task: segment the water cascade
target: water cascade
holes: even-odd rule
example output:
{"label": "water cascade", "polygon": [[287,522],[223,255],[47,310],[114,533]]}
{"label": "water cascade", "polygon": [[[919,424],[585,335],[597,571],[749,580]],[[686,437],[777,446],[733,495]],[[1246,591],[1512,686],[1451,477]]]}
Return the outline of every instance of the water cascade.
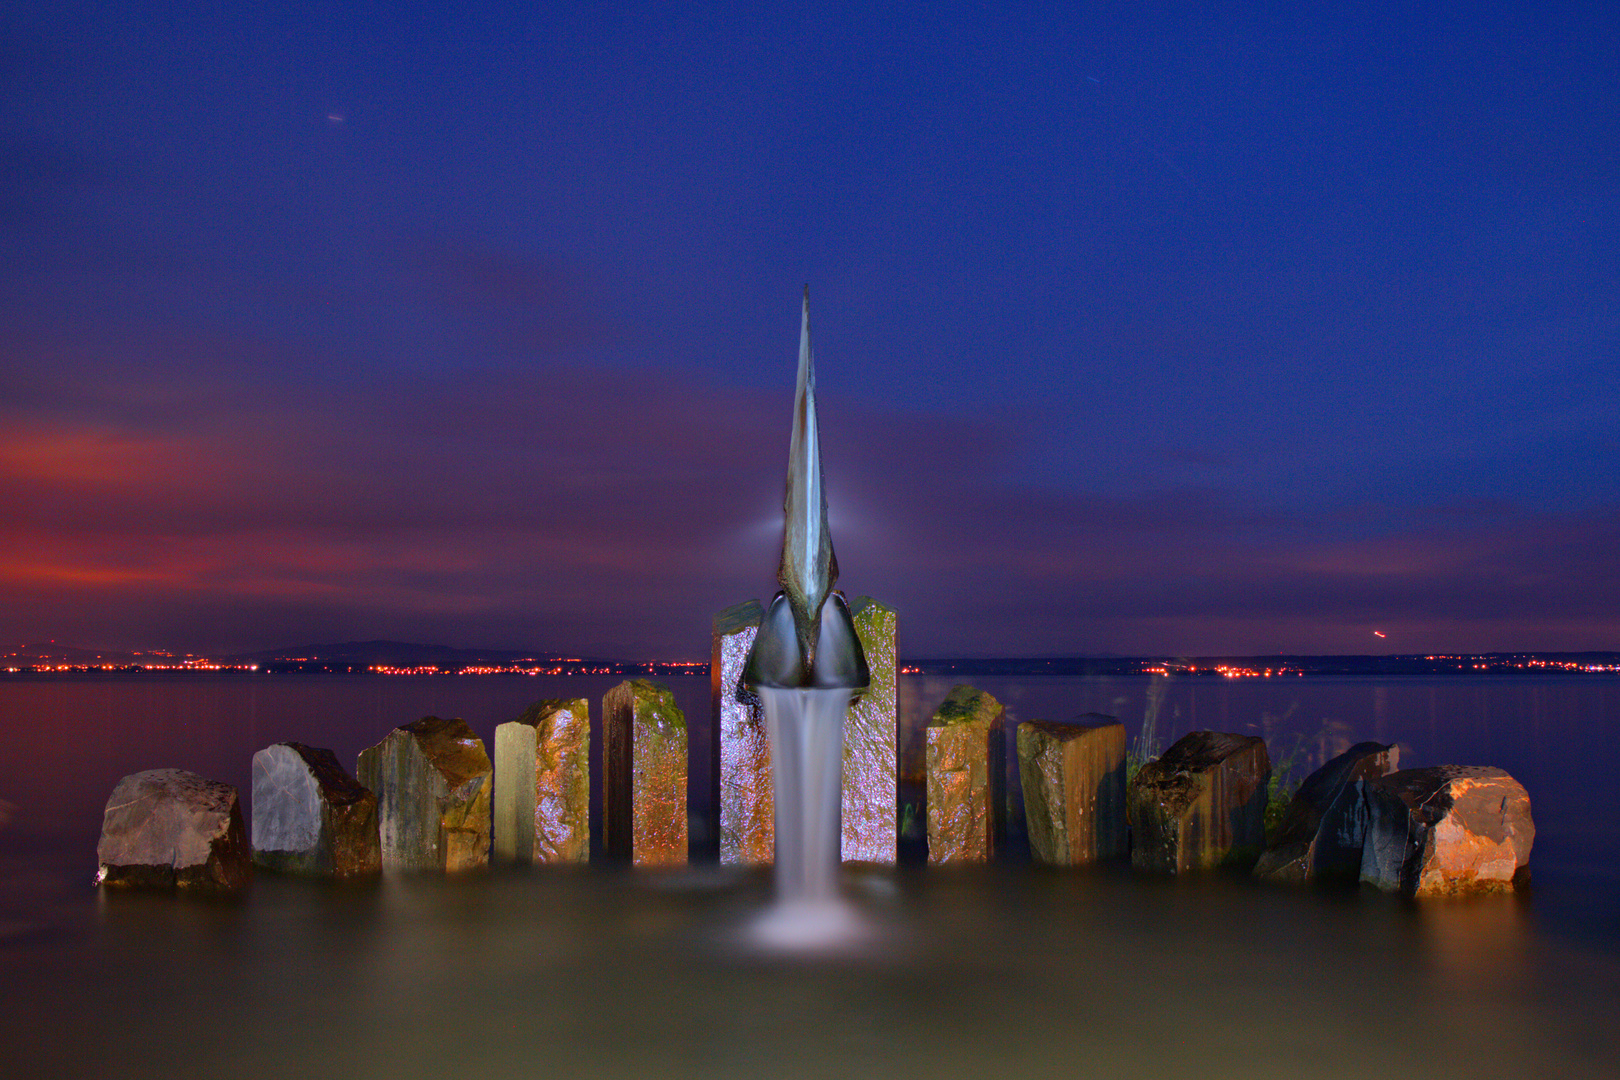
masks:
{"label": "water cascade", "polygon": [[858,925],[838,895],[843,727],[849,705],[869,684],[867,663],[846,602],[833,588],[839,572],[830,537],[820,465],[813,363],[806,291],[784,512],[784,543],[777,579],[781,587],[766,612],[743,670],[742,684],[762,700],[770,743],[775,804],[775,865],[778,904],[755,928],[760,941],[782,947],[817,947],[847,939]]}

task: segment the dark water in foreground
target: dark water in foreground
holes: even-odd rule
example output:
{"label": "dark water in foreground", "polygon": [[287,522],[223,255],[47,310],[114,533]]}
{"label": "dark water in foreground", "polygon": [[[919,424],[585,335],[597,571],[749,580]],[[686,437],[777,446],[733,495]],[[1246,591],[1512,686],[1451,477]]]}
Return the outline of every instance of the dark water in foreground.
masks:
{"label": "dark water in foreground", "polygon": [[[1311,759],[1364,737],[1402,742],[1404,763],[1500,764],[1530,789],[1537,823],[1533,889],[1523,896],[1416,905],[1373,894],[1294,892],[1223,877],[1156,882],[1116,870],[1058,873],[1017,865],[954,873],[920,867],[845,872],[845,884],[876,930],[860,955],[791,961],[747,952],[740,931],[770,899],[769,875],[704,868],[660,876],[604,868],[499,870],[460,879],[393,877],[374,887],[336,888],[261,874],[240,903],[98,894],[89,886],[102,804],[118,776],[149,767],[181,766],[245,787],[252,751],[283,738],[330,746],[345,762],[396,724],[430,713],[464,716],[483,737],[540,696],[599,696],[617,679],[257,677],[0,679],[0,797],[12,807],[0,837],[0,1076],[38,1076],[623,1076],[966,1074],[1295,1077],[1441,1073],[1495,1076],[1620,1076],[1620,848],[1608,749],[1620,712],[1620,680],[1570,678],[1245,681],[1113,679],[982,680],[1020,720],[1109,711],[1135,731],[1151,712],[1164,744],[1197,727],[1264,733],[1279,758],[1296,742]],[[902,711],[913,724],[948,692],[950,681],[914,678],[902,681]],[[699,739],[707,725],[707,680],[671,680]]]}

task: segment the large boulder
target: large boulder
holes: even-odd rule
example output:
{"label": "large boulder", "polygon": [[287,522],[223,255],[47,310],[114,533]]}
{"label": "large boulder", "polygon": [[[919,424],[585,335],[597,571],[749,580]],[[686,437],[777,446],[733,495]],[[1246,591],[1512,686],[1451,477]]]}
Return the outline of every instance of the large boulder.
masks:
{"label": "large boulder", "polygon": [[252,759],[252,843],[254,863],[281,872],[355,878],[380,872],[381,852],[376,797],[343,769],[331,751],[295,743],[278,743],[257,752]]}
{"label": "large boulder", "polygon": [[627,680],[609,690],[603,699],[603,846],[610,857],[644,866],[685,864],[688,860],[687,785],[688,733],[684,715],[668,688],[644,679]]}
{"label": "large boulder", "polygon": [[725,609],[713,618],[711,692],[716,748],[712,751],[719,821],[719,859],[722,864],[770,864],[774,849],[774,806],[770,746],[760,699],[741,685],[742,671],[765,611],[757,600],[750,600]]}
{"label": "large boulder", "polygon": [[856,599],[851,609],[852,621],[866,658],[870,679],[867,689],[849,708],[845,727],[841,811],[841,858],[845,861],[892,863],[897,861],[897,789],[898,719],[897,696],[897,611],[865,595]]}
{"label": "large boulder", "polygon": [[587,698],[543,700],[529,706],[518,719],[497,726],[495,733],[493,836],[495,857],[505,862],[568,863],[588,861],[590,850],[589,813],[589,754],[590,722]]}
{"label": "large boulder", "polygon": [[991,740],[1000,738],[1004,709],[994,697],[965,684],[954,687],[932,716],[926,728],[926,797],[928,856],[929,863],[984,862],[994,858],[995,828],[994,806],[999,792],[992,790]]}
{"label": "large boulder", "polygon": [[382,741],[360,753],[357,770],[360,782],[377,795],[383,866],[387,869],[459,871],[487,865],[491,831],[491,763],[483,744],[464,720],[430,717],[392,730]]}
{"label": "large boulder", "polygon": [[1398,769],[1399,751],[1394,745],[1367,741],[1358,744],[1329,760],[1306,779],[1292,798],[1277,833],[1255,867],[1254,875],[1271,880],[1299,882],[1346,877],[1353,882],[1359,874],[1361,852],[1364,839],[1364,817],[1354,809],[1362,793],[1357,781],[1373,780]]}
{"label": "large boulder", "polygon": [[251,857],[236,788],[180,769],[157,769],[124,776],[115,787],[107,803],[97,853],[100,866],[96,879],[99,885],[141,888],[177,888],[207,892],[230,893],[241,889],[251,880]]}
{"label": "large boulder", "polygon": [[1264,741],[1257,737],[1198,730],[1182,738],[1157,759],[1144,764],[1129,785],[1127,799],[1132,835],[1132,863],[1136,868],[1171,874],[1230,865],[1250,868],[1264,848],[1264,816],[1271,766]]}
{"label": "large boulder", "polygon": [[1510,889],[1528,880],[1528,861],[1535,834],[1528,794],[1509,774],[1499,768],[1446,765],[1397,772],[1362,783],[1366,820],[1360,879],[1382,890],[1418,897]]}
{"label": "large boulder", "polygon": [[1016,727],[1016,743],[1027,833],[1033,861],[1050,865],[1075,865],[1123,857],[1129,852],[1125,808],[1126,739],[1123,727],[1116,718],[1088,713],[1072,722],[1025,721]]}

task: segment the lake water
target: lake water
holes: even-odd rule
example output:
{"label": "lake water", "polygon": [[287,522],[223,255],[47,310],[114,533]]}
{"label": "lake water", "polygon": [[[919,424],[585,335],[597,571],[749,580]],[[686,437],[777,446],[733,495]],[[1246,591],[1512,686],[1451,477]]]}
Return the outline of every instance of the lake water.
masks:
{"label": "lake water", "polygon": [[[463,716],[483,738],[538,697],[588,696],[595,717],[612,678],[260,676],[0,677],[0,800],[0,976],[10,992],[0,1022],[5,1076],[399,1076],[574,1074],[837,1076],[881,1072],[1331,1077],[1442,1069],[1505,1076],[1616,1076],[1620,1050],[1612,1019],[1620,1000],[1620,829],[1606,753],[1620,715],[1620,678],[1584,677],[1210,679],[1046,678],[976,680],[1021,720],[1099,712],[1120,716],[1133,736],[1151,712],[1163,745],[1197,727],[1266,735],[1276,759],[1298,747],[1298,776],[1344,745],[1367,737],[1401,744],[1403,764],[1490,764],[1506,768],[1530,790],[1538,830],[1528,894],[1418,905],[1379,895],[1285,890],[1220,876],[1157,882],[1117,869],[1057,873],[1019,864],[952,872],[918,866],[846,872],[845,887],[874,929],[860,954],[793,961],[750,953],[740,930],[770,899],[769,873],[702,867],[661,875],[604,867],[494,871],[465,878],[391,877],[373,886],[342,888],[260,874],[245,900],[217,903],[153,896],[101,896],[90,887],[102,806],[119,776],[150,767],[183,767],[246,788],[252,752],[288,738],[332,748],[345,763],[396,725],[429,714]],[[907,676],[900,685],[903,727],[912,734],[956,680]],[[700,745],[709,726],[707,677],[668,679]],[[712,807],[693,803],[695,850],[712,842]],[[695,763],[693,792],[708,791],[704,762]]]}

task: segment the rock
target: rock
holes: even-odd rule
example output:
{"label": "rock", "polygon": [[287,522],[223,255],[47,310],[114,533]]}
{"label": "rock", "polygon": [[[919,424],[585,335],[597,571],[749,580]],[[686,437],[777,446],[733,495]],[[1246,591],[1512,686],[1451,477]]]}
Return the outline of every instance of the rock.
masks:
{"label": "rock", "polygon": [[357,771],[360,781],[377,795],[383,866],[388,869],[460,871],[487,865],[491,827],[491,763],[483,744],[463,720],[429,717],[395,729],[378,744],[360,752]]}
{"label": "rock", "polygon": [[897,858],[897,789],[896,778],[898,739],[897,679],[897,611],[872,598],[860,596],[852,607],[853,623],[867,660],[870,678],[868,689],[850,707],[845,725],[842,788],[842,825],[841,860],[894,864]]}
{"label": "rock", "polygon": [[1360,879],[1382,890],[1418,897],[1510,889],[1528,880],[1528,860],[1535,833],[1528,794],[1509,774],[1499,768],[1446,765],[1397,772],[1361,783],[1367,825],[1360,870]]}
{"label": "rock", "polygon": [[529,706],[519,718],[496,727],[494,743],[493,837],[495,858],[505,862],[572,863],[588,861],[590,852],[589,706],[586,698],[542,700]]}
{"label": "rock", "polygon": [[667,687],[637,678],[609,689],[603,700],[603,842],[607,855],[643,866],[685,864],[688,859],[687,788],[688,735],[684,716]]}
{"label": "rock", "polygon": [[1142,766],[1128,788],[1127,803],[1132,832],[1132,864],[1135,868],[1173,874],[1225,865],[1252,866],[1264,847],[1264,816],[1271,765],[1264,742],[1261,738],[1199,730],[1180,739],[1161,757]]}
{"label": "rock", "polygon": [[1364,815],[1352,811],[1362,794],[1357,782],[1384,776],[1398,767],[1399,752],[1395,746],[1368,741],[1356,745],[1325,763],[1304,781],[1292,799],[1276,836],[1255,866],[1254,875],[1271,880],[1298,882],[1340,878],[1357,879],[1364,836]]}
{"label": "rock", "polygon": [[757,601],[752,600],[727,608],[714,617],[711,669],[711,693],[716,737],[719,822],[719,858],[722,864],[769,864],[773,858],[774,828],[774,799],[769,741],[759,698],[741,686],[742,671],[765,611]]}
{"label": "rock", "polygon": [[158,768],[122,777],[107,802],[97,854],[100,865],[96,880],[100,885],[141,888],[178,888],[206,892],[229,893],[242,889],[251,879],[251,857],[236,788],[183,770]]}
{"label": "rock", "polygon": [[1124,857],[1129,849],[1125,810],[1125,730],[1117,719],[1099,714],[1087,714],[1071,722],[1026,721],[1016,726],[1016,743],[1027,831],[1033,861],[1050,865],[1075,865]]}
{"label": "rock", "polygon": [[381,870],[381,854],[376,797],[343,769],[331,751],[295,743],[278,743],[256,753],[252,760],[252,861],[269,869],[290,873],[352,877],[373,874]]}
{"label": "rock", "polygon": [[928,854],[929,863],[990,861],[994,854],[994,823],[990,770],[990,744],[993,732],[999,736],[1003,707],[990,695],[965,684],[954,687],[930,719],[926,731],[926,798]]}

